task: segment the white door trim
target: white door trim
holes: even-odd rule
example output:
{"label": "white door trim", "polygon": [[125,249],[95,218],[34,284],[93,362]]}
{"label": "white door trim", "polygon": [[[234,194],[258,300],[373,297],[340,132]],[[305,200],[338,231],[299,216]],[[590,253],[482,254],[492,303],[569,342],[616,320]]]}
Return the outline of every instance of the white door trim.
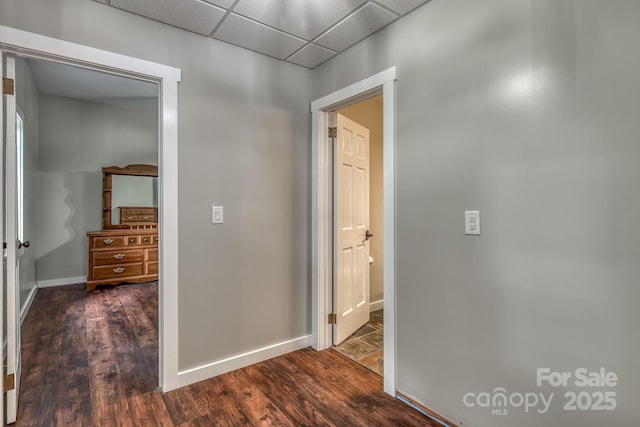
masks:
{"label": "white door trim", "polygon": [[159,84],[159,179],[160,183],[159,196],[159,226],[162,232],[159,241],[159,254],[160,260],[159,283],[159,384],[163,392],[178,388],[178,208],[178,134],[177,130],[178,96],[178,84],[181,79],[181,70],[177,68],[44,36],[0,25],[0,49],[27,56],[72,64],[83,67],[155,82]]}
{"label": "white door trim", "polygon": [[397,73],[395,66],[319,99],[311,103],[312,122],[312,346],[318,350],[329,348],[332,342],[331,329],[327,320],[332,308],[333,247],[332,202],[332,151],[328,142],[329,112],[379,93],[383,93],[383,163],[384,247],[383,251],[384,273],[384,391],[394,397],[396,393],[395,259],[395,83]]}

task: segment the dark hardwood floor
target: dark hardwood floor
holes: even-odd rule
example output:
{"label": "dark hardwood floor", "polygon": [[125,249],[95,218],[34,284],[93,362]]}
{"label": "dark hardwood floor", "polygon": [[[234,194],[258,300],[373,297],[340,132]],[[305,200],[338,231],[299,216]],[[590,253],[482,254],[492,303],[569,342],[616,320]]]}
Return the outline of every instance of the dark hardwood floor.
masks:
{"label": "dark hardwood floor", "polygon": [[163,394],[157,390],[157,283],[113,287],[86,294],[82,285],[40,289],[22,327],[22,357],[23,365],[17,426],[359,426],[440,426],[382,392],[382,378],[332,350],[317,352],[309,348],[282,356]]}

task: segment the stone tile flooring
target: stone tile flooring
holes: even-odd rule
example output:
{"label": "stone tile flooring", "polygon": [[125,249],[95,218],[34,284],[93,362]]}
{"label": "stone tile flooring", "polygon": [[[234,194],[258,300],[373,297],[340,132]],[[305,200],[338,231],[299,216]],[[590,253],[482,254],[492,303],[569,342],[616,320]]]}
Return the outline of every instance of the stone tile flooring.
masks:
{"label": "stone tile flooring", "polygon": [[339,345],[333,347],[333,349],[366,367],[381,376],[383,375],[383,310],[379,310],[371,313],[370,317],[370,321],[354,333]]}

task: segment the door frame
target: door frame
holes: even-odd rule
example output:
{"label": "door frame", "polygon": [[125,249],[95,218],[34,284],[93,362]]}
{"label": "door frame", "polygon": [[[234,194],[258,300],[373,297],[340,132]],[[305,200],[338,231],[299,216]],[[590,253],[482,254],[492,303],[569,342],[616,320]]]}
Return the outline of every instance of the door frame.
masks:
{"label": "door frame", "polygon": [[[158,127],[159,229],[163,232],[159,242],[159,279],[158,283],[159,299],[158,309],[159,363],[159,386],[165,392],[178,388],[178,282],[178,134],[177,130],[178,96],[178,84],[181,79],[181,69],[53,38],[0,25],[0,49],[21,56],[48,60],[157,83],[159,91]],[[4,184],[0,176],[0,186]]]}
{"label": "door frame", "polygon": [[330,124],[330,112],[380,94],[383,95],[383,233],[384,241],[383,255],[384,275],[383,279],[384,299],[384,391],[395,397],[396,393],[396,314],[395,310],[396,288],[395,259],[395,82],[397,78],[396,66],[387,69],[316,100],[311,103],[312,123],[312,224],[311,244],[312,258],[311,264],[312,298],[312,329],[311,344],[317,350],[328,349],[332,344],[332,329],[327,320],[333,308],[332,282],[333,276],[333,160],[328,128]]}

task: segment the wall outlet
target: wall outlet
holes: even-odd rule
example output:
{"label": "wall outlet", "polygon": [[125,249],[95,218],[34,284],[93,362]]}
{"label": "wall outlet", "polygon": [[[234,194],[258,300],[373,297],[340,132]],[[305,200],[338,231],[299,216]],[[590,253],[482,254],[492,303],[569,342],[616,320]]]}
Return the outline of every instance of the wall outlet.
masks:
{"label": "wall outlet", "polygon": [[480,220],[479,211],[465,211],[465,235],[480,235]]}

